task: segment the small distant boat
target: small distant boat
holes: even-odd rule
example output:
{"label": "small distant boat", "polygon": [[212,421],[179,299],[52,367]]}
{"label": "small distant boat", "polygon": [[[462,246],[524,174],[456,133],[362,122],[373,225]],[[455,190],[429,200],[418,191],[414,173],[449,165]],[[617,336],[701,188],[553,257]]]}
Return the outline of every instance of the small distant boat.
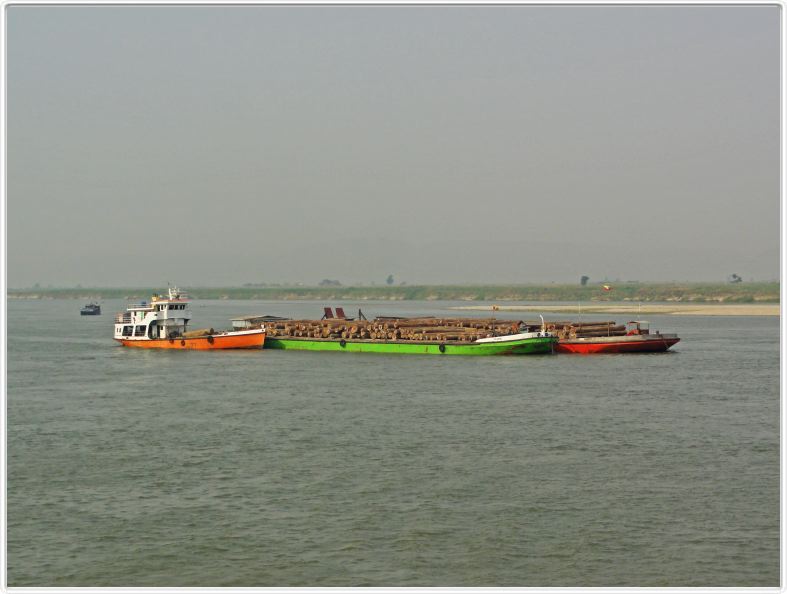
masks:
{"label": "small distant boat", "polygon": [[101,315],[101,308],[99,304],[95,303],[90,303],[81,308],[80,314],[84,316],[89,315]]}
{"label": "small distant boat", "polygon": [[660,332],[650,333],[649,323],[644,321],[632,321],[627,324],[627,333],[622,336],[605,336],[561,338],[555,346],[555,352],[573,354],[625,353],[664,352],[681,340],[676,334],[661,334]]}
{"label": "small distant boat", "polygon": [[213,328],[188,331],[187,327],[191,317],[188,297],[175,287],[168,289],[168,296],[154,295],[149,303],[144,301],[138,304],[130,305],[126,311],[116,315],[114,339],[124,346],[143,348],[153,348],[199,350],[261,348],[265,340],[265,329],[217,332]]}

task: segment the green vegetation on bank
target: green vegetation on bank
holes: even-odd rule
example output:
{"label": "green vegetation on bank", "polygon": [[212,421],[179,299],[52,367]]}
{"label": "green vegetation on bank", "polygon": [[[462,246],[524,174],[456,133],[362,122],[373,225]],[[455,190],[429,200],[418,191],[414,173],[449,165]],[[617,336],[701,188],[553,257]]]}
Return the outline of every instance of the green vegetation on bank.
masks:
{"label": "green vegetation on bank", "polygon": [[[350,301],[373,300],[526,301],[608,301],[752,303],[779,303],[779,282],[730,284],[690,283],[613,283],[611,291],[605,291],[601,285],[586,286],[559,284],[537,285],[476,285],[350,286],[307,287],[299,286],[202,288],[196,287],[183,287],[194,299],[320,300],[346,300]],[[8,298],[132,299],[148,299],[152,294],[164,292],[160,288],[56,288],[12,289],[8,291]]]}

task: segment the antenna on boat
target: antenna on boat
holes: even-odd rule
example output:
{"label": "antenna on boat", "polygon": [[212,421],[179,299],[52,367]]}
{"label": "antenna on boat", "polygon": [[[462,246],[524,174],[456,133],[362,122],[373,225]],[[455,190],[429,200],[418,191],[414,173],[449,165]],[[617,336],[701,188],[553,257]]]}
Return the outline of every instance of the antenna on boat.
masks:
{"label": "antenna on boat", "polygon": [[546,327],[545,322],[543,315],[539,314],[542,324],[541,325],[541,331],[544,332],[546,331]]}

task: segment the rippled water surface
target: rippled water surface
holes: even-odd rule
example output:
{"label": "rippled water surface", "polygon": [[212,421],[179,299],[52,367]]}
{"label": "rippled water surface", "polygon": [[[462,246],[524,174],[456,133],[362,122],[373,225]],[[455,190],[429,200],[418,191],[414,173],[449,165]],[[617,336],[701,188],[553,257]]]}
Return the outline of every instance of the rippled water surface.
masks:
{"label": "rippled water surface", "polygon": [[[112,315],[126,302],[106,301],[102,317],[79,317],[77,301],[9,301],[8,310],[8,586],[613,586],[778,586],[779,458],[779,330],[777,318],[652,316],[653,327],[678,332],[684,340],[668,354],[475,358],[268,351],[176,352],[125,349],[111,341]],[[319,317],[323,303],[196,301],[194,327],[224,327],[232,315],[265,314]],[[450,303],[364,303],[366,315],[445,314]]]}

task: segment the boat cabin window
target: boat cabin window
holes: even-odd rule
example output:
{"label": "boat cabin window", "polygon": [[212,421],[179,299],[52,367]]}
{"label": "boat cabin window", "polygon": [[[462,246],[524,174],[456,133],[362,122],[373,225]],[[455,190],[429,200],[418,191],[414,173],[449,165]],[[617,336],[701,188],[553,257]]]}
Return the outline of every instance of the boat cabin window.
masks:
{"label": "boat cabin window", "polygon": [[131,336],[132,334],[133,326],[124,326],[123,329],[122,335],[125,336]]}
{"label": "boat cabin window", "polygon": [[158,306],[159,311],[174,310],[184,310],[186,306],[186,304],[163,304]]}
{"label": "boat cabin window", "polygon": [[146,329],[146,325],[137,325],[135,331],[135,336],[145,336]]}

